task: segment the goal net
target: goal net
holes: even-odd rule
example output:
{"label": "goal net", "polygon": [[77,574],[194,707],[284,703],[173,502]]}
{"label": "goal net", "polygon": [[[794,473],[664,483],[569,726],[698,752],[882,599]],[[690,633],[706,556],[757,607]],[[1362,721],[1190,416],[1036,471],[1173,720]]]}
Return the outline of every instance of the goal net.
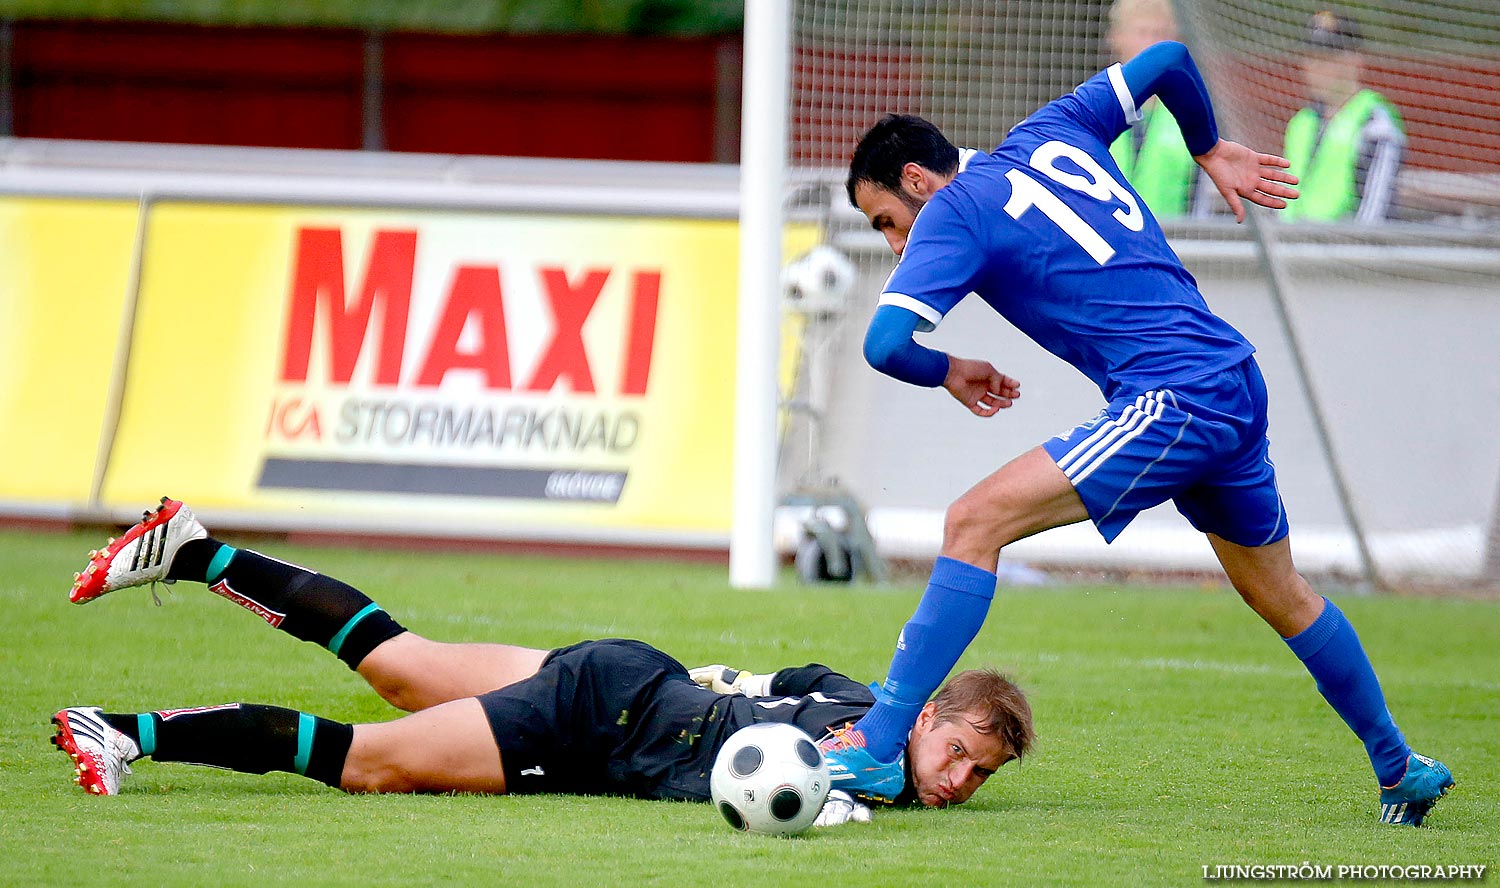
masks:
{"label": "goal net", "polygon": [[[821,361],[815,454],[784,461],[783,483],[812,474],[845,484],[864,504],[881,552],[920,559],[936,554],[945,504],[1001,463],[1098,410],[1098,391],[970,300],[954,311],[927,344],[990,361],[1023,381],[1023,401],[990,421],[975,420],[939,395],[879,378],[859,360],[859,341],[894,258],[843,197],[843,171],[854,142],[883,112],[898,111],[930,117],[959,144],[988,150],[1021,118],[1123,55],[1120,19],[1157,38],[1175,36],[1189,45],[1210,86],[1224,135],[1260,149],[1283,154],[1289,120],[1313,101],[1316,58],[1344,60],[1341,75],[1382,96],[1399,151],[1394,166],[1371,155],[1372,131],[1314,127],[1313,146],[1354,139],[1357,191],[1389,172],[1378,217],[1281,218],[1260,212],[1251,225],[1236,226],[1199,181],[1186,210],[1159,213],[1169,238],[1215,309],[1251,337],[1272,390],[1271,437],[1299,564],[1312,573],[1397,585],[1470,583],[1500,579],[1500,438],[1491,431],[1500,410],[1500,362],[1493,357],[1500,309],[1500,5],[1488,0],[1370,0],[1331,7],[1305,0],[1016,0],[1002,3],[947,0],[920,3],[794,0],[790,156],[800,204],[824,205],[826,238],[861,270]],[[1208,546],[1169,505],[1144,513],[1113,547],[1104,547],[1088,527],[1052,531],[1007,549],[1007,555],[1041,565],[1190,571],[1214,565]],[[1168,23],[1139,26],[1152,10]]]}

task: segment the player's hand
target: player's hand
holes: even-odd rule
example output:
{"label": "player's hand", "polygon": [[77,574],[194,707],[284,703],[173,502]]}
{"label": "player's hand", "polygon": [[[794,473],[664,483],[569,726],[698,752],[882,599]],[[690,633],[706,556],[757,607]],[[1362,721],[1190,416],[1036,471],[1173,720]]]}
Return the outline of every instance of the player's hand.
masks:
{"label": "player's hand", "polygon": [[720,694],[744,694],[744,681],[752,676],[751,672],[718,664],[689,669],[689,675],[696,684]]}
{"label": "player's hand", "polygon": [[1281,209],[1287,207],[1287,200],[1298,198],[1298,178],[1287,171],[1290,165],[1286,158],[1257,152],[1239,143],[1221,139],[1211,150],[1193,158],[1207,173],[1233,212],[1237,222],[1243,222],[1246,212],[1241,198],[1266,208]]}
{"label": "player's hand", "polygon": [[1016,398],[1020,397],[1020,382],[998,371],[988,362],[960,358],[950,355],[948,374],[942,386],[976,416],[986,417],[994,415],[998,410],[1010,407]]}
{"label": "player's hand", "polygon": [[814,822],[813,827],[837,826],[852,822],[867,823],[872,819],[871,809],[855,799],[847,792],[840,790],[831,790],[818,817]]}

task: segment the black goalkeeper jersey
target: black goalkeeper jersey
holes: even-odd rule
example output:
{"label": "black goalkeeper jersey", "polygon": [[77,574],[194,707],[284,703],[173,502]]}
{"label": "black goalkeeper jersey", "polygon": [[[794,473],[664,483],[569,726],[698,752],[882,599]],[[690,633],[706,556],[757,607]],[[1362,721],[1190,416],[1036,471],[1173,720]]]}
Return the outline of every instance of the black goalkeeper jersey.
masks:
{"label": "black goalkeeper jersey", "polygon": [[[875,699],[871,688],[818,663],[779,670],[771,682],[768,696],[753,698],[734,695],[727,698],[731,709],[730,730],[715,740],[715,753],[732,731],[756,722],[775,721],[789,722],[804,730],[816,740],[832,729],[857,721],[871,708]],[[892,804],[911,805],[917,801],[908,763],[906,787]]]}
{"label": "black goalkeeper jersey", "polygon": [[[752,724],[764,722],[783,722],[796,725],[817,741],[830,730],[858,720],[872,707],[875,697],[870,688],[823,665],[817,663],[779,670],[771,682],[768,695],[762,697],[710,694],[707,698],[692,692],[680,696],[677,688],[666,689],[667,697],[682,697],[681,716],[687,716],[711,697],[710,712],[703,720],[707,724],[695,753],[684,763],[688,766],[672,768],[672,778],[663,782],[664,789],[680,789],[692,794],[684,797],[707,799],[709,794],[709,776],[719,749],[735,731]],[[909,804],[916,799],[908,774],[907,787],[894,803]]]}
{"label": "black goalkeeper jersey", "polygon": [[[681,663],[643,642],[611,639],[583,643],[552,652],[536,676],[480,697],[500,749],[509,792],[561,792],[581,794],[621,794],[647,798],[708,800],[710,773],[718,750],[736,730],[760,722],[785,722],[799,727],[816,740],[832,728],[859,720],[874,703],[870,688],[818,663],[781,670],[772,679],[769,696],[751,698],[737,694],[721,695],[695,684]],[[908,805],[916,800],[909,785],[895,803]]]}

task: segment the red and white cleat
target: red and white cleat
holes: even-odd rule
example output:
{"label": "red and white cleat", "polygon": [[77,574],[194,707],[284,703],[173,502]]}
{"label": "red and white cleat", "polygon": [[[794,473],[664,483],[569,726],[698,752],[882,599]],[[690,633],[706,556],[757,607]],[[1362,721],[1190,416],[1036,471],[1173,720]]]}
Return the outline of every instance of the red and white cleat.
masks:
{"label": "red and white cleat", "polygon": [[103,720],[98,707],[76,707],[61,710],[52,717],[56,730],[51,742],[72,759],[75,771],[74,782],[91,795],[114,795],[118,793],[123,778],[130,773],[129,762],[140,757],[140,750],[136,743]]}
{"label": "red and white cleat", "polygon": [[163,497],[159,507],[144,512],[142,520],[117,539],[111,539],[103,549],[90,552],[90,560],[85,570],[75,575],[69,598],[74,604],[83,604],[116,590],[165,580],[176,552],[186,541],[207,538],[207,531],[184,503]]}

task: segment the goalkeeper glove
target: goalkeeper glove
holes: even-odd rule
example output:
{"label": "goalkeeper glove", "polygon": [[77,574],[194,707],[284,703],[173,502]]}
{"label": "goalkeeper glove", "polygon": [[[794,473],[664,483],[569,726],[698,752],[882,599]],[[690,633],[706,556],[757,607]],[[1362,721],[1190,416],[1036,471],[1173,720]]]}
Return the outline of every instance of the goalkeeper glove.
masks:
{"label": "goalkeeper glove", "polygon": [[759,675],[718,664],[689,669],[689,674],[695,683],[718,694],[741,694],[749,697],[766,696],[769,692],[769,687],[774,674]]}
{"label": "goalkeeper glove", "polygon": [[819,815],[812,826],[816,827],[837,826],[852,822],[867,823],[872,819],[871,809],[857,800],[847,792],[840,790],[831,790],[828,795]]}

